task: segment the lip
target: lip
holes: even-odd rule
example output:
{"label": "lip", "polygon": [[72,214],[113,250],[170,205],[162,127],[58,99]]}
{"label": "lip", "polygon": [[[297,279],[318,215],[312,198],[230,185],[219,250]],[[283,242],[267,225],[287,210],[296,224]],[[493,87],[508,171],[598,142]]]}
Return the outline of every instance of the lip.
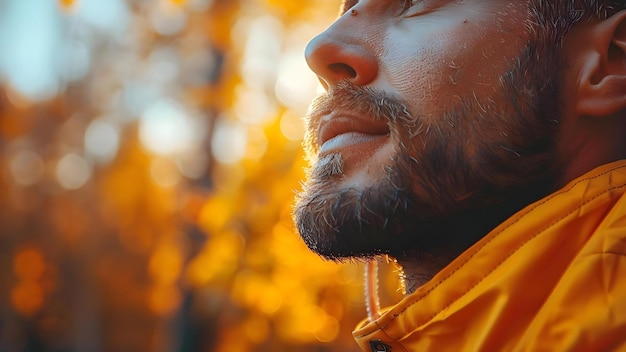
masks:
{"label": "lip", "polygon": [[318,137],[319,152],[324,153],[347,146],[369,142],[380,137],[387,136],[390,132],[386,120],[376,120],[372,118],[367,118],[341,113],[332,113],[323,117],[320,127]]}

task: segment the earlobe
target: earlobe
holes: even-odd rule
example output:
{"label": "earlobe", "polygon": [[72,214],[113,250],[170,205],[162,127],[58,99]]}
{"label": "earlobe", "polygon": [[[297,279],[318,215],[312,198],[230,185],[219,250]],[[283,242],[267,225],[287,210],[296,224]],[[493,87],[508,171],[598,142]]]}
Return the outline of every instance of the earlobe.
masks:
{"label": "earlobe", "polygon": [[589,33],[592,44],[587,52],[583,54],[584,60],[579,78],[576,109],[579,116],[608,116],[616,113],[626,108],[626,11],[622,11],[601,22],[595,24]]}

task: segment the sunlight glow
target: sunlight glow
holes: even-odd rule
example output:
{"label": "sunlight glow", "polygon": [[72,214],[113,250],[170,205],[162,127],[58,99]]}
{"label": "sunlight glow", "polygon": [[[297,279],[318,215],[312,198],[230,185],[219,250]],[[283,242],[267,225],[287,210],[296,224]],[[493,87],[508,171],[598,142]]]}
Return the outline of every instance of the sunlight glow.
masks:
{"label": "sunlight glow", "polygon": [[303,117],[295,114],[296,113],[290,110],[285,112],[282,116],[280,120],[280,127],[281,131],[285,137],[292,141],[299,141],[303,139],[305,132],[305,127]]}
{"label": "sunlight glow", "polygon": [[246,146],[248,138],[246,129],[242,124],[225,119],[219,119],[215,127],[215,132],[211,144],[213,154],[217,161],[226,164],[234,164],[240,161],[244,156],[246,152]]}
{"label": "sunlight glow", "polygon": [[233,109],[238,119],[241,121],[251,125],[261,125],[274,119],[276,114],[277,108],[275,104],[263,91],[253,90],[246,86],[243,85],[236,88],[236,104]]}
{"label": "sunlight glow", "polygon": [[300,111],[305,111],[311,100],[315,95],[319,83],[316,77],[308,67],[300,51],[292,50],[284,55],[282,60],[275,87],[276,98],[284,105],[290,108]]}
{"label": "sunlight glow", "polygon": [[140,139],[143,145],[151,151],[161,155],[173,155],[187,151],[191,148],[199,144],[204,136],[204,132],[202,127],[197,125],[196,121],[192,121],[185,107],[175,101],[168,99],[164,99],[158,101],[147,108],[141,117],[139,129]]}

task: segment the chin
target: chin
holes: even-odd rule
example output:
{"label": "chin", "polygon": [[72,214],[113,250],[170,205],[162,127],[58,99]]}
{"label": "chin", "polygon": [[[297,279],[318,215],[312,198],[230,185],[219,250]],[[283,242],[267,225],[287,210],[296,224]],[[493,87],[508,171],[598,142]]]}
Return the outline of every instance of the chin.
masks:
{"label": "chin", "polygon": [[[505,189],[483,184],[471,187],[455,178],[460,176],[458,162],[446,163],[443,168],[457,172],[442,172],[440,168],[428,168],[428,159],[421,159],[421,163],[415,163],[416,156],[405,149],[399,149],[388,166],[381,166],[378,175],[370,174],[362,180],[344,172],[344,165],[340,154],[330,154],[320,158],[310,171],[302,192],[298,194],[293,216],[301,237],[310,249],[324,258],[336,261],[365,259],[384,254],[397,258],[413,252],[462,251],[480,239],[501,222],[526,205],[540,198],[550,191],[549,183],[521,183],[516,187]],[[538,180],[550,180],[548,176]],[[529,168],[531,175],[536,172]],[[480,190],[473,193],[467,190]]]}
{"label": "chin", "polygon": [[402,172],[397,158],[392,166],[380,167],[383,171],[376,175],[369,173],[344,174],[341,155],[335,154],[323,157],[310,171],[308,180],[298,197],[294,210],[294,219],[303,240],[311,250],[328,259],[335,260],[367,258],[383,254],[392,254],[416,246],[423,247],[427,241],[427,232],[423,231],[435,216],[432,206],[420,201],[412,188],[411,172]]}

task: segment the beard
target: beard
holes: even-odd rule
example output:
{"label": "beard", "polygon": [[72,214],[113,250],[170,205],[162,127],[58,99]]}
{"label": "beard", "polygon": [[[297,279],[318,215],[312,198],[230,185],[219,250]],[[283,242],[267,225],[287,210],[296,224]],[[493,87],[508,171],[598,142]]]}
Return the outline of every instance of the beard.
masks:
{"label": "beard", "polygon": [[[294,209],[294,219],[303,240],[311,250],[330,260],[369,258],[383,254],[397,258],[420,252],[463,251],[512,214],[558,187],[559,159],[555,150],[559,117],[558,55],[554,52],[546,58],[547,46],[533,41],[527,45],[513,68],[500,77],[496,95],[480,101],[471,92],[453,109],[444,112],[436,119],[413,116],[402,99],[373,89],[355,86],[344,80],[313,102],[307,122],[307,135],[304,142],[312,164]],[[317,133],[322,116],[336,108],[387,122],[395,152],[387,165],[381,165],[380,177],[373,185],[359,188],[337,186],[343,177],[343,161],[340,153],[328,154],[318,159]]]}

